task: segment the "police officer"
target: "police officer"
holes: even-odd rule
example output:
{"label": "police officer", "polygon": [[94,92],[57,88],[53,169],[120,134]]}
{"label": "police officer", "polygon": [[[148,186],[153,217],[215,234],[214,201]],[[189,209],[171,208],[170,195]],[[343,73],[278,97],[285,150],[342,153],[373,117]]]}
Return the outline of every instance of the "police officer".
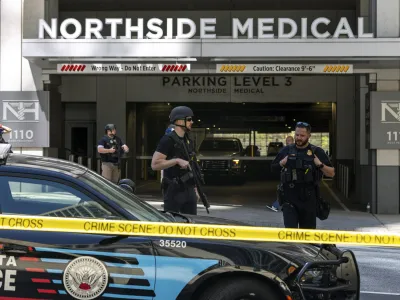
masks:
{"label": "police officer", "polygon": [[100,154],[102,165],[102,176],[111,181],[117,184],[120,177],[120,172],[121,158],[123,154],[129,152],[128,146],[123,142],[121,138],[116,135],[116,126],[113,124],[107,124],[105,127],[105,135],[99,140],[98,145],[98,151]]}
{"label": "police officer", "polygon": [[272,163],[272,170],[277,171],[281,170],[281,192],[280,194],[285,228],[315,229],[316,225],[317,197],[319,197],[319,183],[322,178],[322,174],[328,177],[334,177],[335,171],[331,164],[324,150],[309,143],[309,139],[311,136],[311,126],[305,122],[297,122],[295,130],[295,143],[284,147],[278,154]]}
{"label": "police officer", "polygon": [[4,134],[9,133],[11,132],[11,128],[5,126],[1,124],[0,125],[0,143],[8,143],[4,140],[3,135]]}
{"label": "police officer", "polygon": [[190,157],[186,156],[194,152],[193,142],[188,135],[192,127],[193,121],[193,112],[189,107],[183,106],[178,106],[173,109],[170,114],[170,123],[174,125],[174,130],[168,134],[164,135],[161,139],[152,158],[151,168],[156,171],[163,170],[162,186],[164,202],[164,210],[195,215],[197,214],[197,200],[194,182],[192,178],[193,175],[188,167]]}

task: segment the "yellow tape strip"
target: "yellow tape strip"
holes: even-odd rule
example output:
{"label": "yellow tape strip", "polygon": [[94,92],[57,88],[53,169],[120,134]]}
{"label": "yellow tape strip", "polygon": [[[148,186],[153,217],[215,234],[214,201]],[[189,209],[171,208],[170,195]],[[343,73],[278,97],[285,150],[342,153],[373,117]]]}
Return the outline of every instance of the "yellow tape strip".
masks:
{"label": "yellow tape strip", "polygon": [[389,246],[400,247],[400,234],[393,234],[361,232],[322,230],[310,230],[244,226],[210,225],[196,224],[174,223],[143,222],[85,219],[80,219],[45,217],[33,217],[17,215],[4,215],[0,217],[0,229],[44,231],[59,232],[65,232],[119,235],[150,236],[186,238],[214,239],[221,240],[240,240],[274,242],[313,243],[338,244],[365,245],[372,246]]}

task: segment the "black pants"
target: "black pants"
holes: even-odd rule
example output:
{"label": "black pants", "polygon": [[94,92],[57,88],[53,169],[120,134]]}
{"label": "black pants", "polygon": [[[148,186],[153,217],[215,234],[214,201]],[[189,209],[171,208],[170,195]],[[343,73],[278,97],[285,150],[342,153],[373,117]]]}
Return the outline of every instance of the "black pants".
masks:
{"label": "black pants", "polygon": [[197,198],[194,187],[193,185],[187,185],[181,184],[177,186],[171,184],[167,184],[163,190],[164,211],[171,211],[186,214],[197,215]]}
{"label": "black pants", "polygon": [[316,229],[316,192],[314,186],[304,186],[295,186],[294,188],[284,187],[285,198],[285,202],[282,207],[285,228]]}

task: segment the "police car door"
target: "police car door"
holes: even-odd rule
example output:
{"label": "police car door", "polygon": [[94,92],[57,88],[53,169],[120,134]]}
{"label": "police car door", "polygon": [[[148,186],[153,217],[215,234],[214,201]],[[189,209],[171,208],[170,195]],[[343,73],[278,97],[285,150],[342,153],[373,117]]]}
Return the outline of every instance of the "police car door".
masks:
{"label": "police car door", "polygon": [[[145,237],[127,237],[123,238],[98,234],[80,234],[64,232],[54,232],[14,230],[0,230],[0,298],[9,297],[16,299],[94,299],[98,298],[145,299],[152,299],[154,295],[155,263],[150,241]],[[3,214],[33,215],[38,217],[53,216],[61,218],[90,218],[94,220],[86,226],[99,226],[95,219],[119,217],[113,211],[100,203],[78,187],[54,178],[29,178],[22,175],[4,175],[0,174],[0,187],[1,191],[0,202]],[[23,220],[17,217],[6,220],[8,226],[15,227],[40,227],[40,221]]]}

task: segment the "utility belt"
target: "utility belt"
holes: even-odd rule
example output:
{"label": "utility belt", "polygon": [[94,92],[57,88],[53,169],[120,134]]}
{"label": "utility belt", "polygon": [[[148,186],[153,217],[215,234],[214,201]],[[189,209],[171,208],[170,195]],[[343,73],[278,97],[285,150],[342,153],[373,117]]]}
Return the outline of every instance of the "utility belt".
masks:
{"label": "utility belt", "polygon": [[194,177],[193,173],[189,171],[190,172],[185,172],[185,173],[179,176],[173,177],[174,178],[169,178],[164,176],[161,183],[161,187],[164,189],[168,188],[169,185],[181,186],[188,185],[193,185],[194,187],[194,181],[193,177]]}
{"label": "utility belt", "polygon": [[102,163],[107,164],[111,164],[115,166],[120,167],[121,165],[121,163],[119,162],[113,162],[102,160]]}

